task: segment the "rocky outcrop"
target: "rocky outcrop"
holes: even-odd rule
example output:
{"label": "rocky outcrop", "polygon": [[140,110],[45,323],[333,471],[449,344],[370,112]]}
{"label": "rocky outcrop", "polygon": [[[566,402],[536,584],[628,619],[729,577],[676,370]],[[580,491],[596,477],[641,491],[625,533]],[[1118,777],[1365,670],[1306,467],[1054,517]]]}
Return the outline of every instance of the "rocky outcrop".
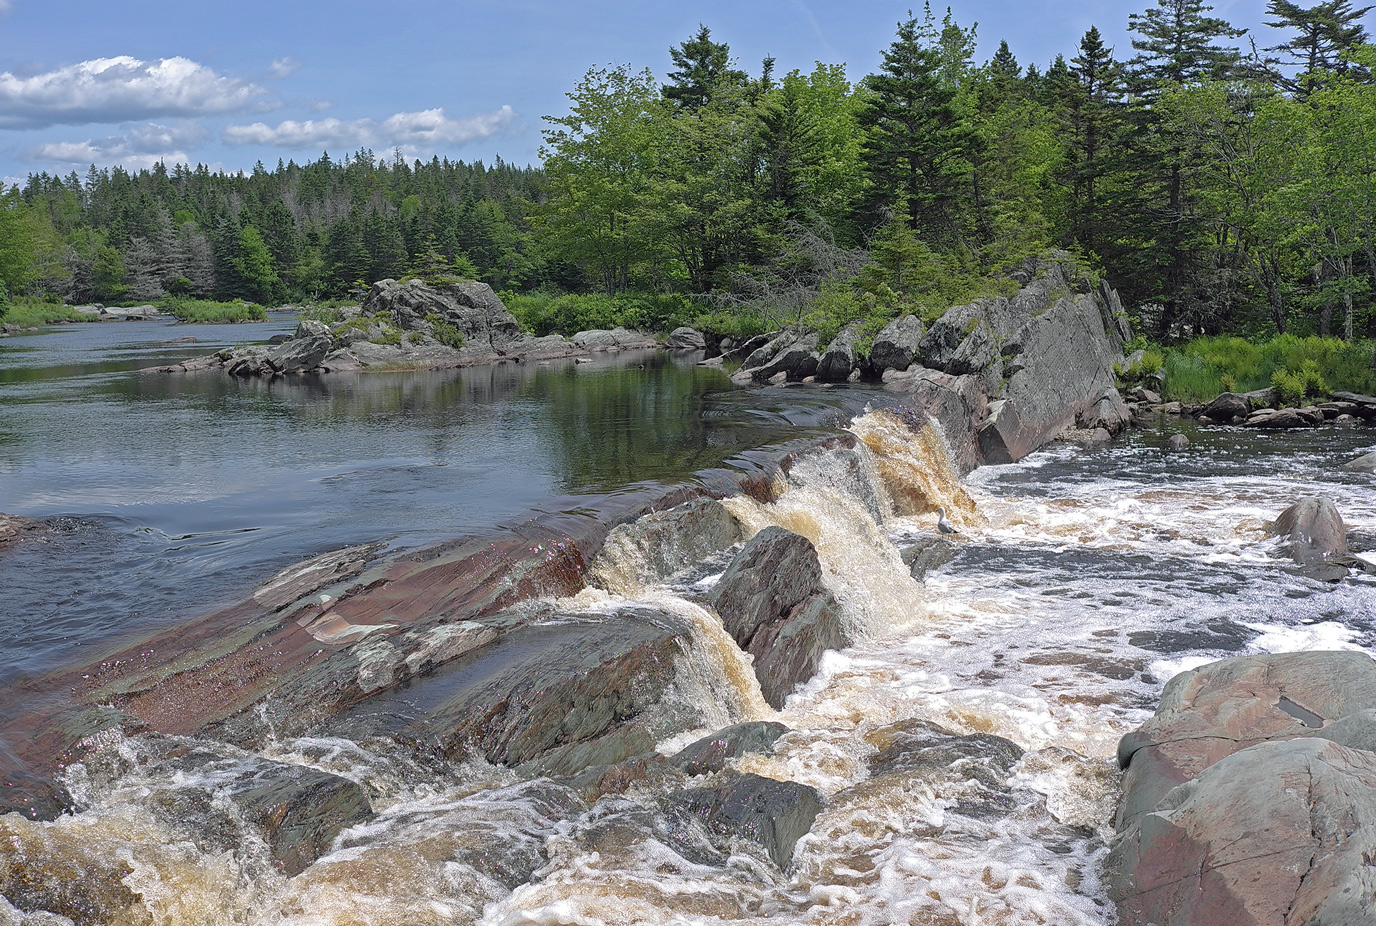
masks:
{"label": "rocky outcrop", "polygon": [[1205,406],[1200,414],[1215,423],[1228,424],[1244,419],[1252,412],[1252,407],[1246,397],[1235,393],[1228,392],[1219,395]]}
{"label": "rocky outcrop", "polygon": [[1155,716],[1119,744],[1119,762],[1126,767],[1115,843],[1106,866],[1109,890],[1125,926],[1243,922],[1280,926],[1362,922],[1376,897],[1366,860],[1376,848],[1376,699],[1376,660],[1356,652],[1310,652],[1229,659],[1178,675],[1168,683]]}
{"label": "rocky outcrop", "polygon": [[43,528],[43,523],[34,519],[14,515],[0,514],[0,554],[26,537],[37,535]]}
{"label": "rocky outcrop", "polygon": [[[1116,293],[1088,277],[1064,254],[1031,261],[1017,276],[1023,287],[1013,296],[987,299],[950,309],[926,331],[918,347],[917,360],[922,367],[946,375],[946,381],[934,381],[924,372],[885,375],[885,380],[894,391],[917,392],[918,401],[943,422],[953,445],[965,442],[964,429],[972,431],[970,451],[955,450],[955,456],[985,463],[1013,463],[1052,440],[1068,427],[1099,428],[1115,434],[1130,422],[1129,411],[1116,392],[1114,366],[1121,363],[1126,327]],[[964,397],[959,403],[951,401],[954,394]]]}
{"label": "rocky outcrop", "polygon": [[385,280],[375,283],[360,307],[345,310],[343,320],[331,326],[312,320],[301,321],[292,337],[279,343],[224,350],[162,369],[163,373],[219,370],[245,377],[360,371],[372,369],[443,369],[512,361],[544,360],[609,351],[656,348],[651,336],[621,328],[580,332],[569,341],[557,335],[536,338],[523,330],[487,284],[456,280],[433,284],[414,279],[404,282]]}
{"label": "rocky outcrop", "polygon": [[603,352],[633,349],[647,349],[657,346],[655,340],[652,336],[626,329],[621,326],[611,330],[595,329],[578,332],[570,340],[573,345],[583,350],[594,352]]}
{"label": "rocky outcrop", "polygon": [[742,362],[741,368],[731,375],[732,381],[741,385],[770,382],[777,378],[790,381],[800,381],[814,375],[817,371],[820,358],[817,352],[818,341],[816,333],[799,327],[790,327],[783,330],[750,353]]}
{"label": "rocky outcrop", "polygon": [[778,527],[769,527],[755,535],[734,559],[709,596],[727,631],[744,650],[751,654],[765,701],[778,708],[797,684],[813,677],[825,650],[842,648],[851,642],[842,621],[839,604],[821,582],[821,569],[816,550],[806,538]]}

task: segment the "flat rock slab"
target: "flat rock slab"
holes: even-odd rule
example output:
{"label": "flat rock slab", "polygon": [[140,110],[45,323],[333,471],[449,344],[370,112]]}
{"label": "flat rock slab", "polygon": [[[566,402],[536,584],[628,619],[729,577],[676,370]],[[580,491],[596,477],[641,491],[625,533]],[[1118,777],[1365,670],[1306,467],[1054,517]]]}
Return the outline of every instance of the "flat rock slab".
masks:
{"label": "flat rock slab", "polygon": [[[553,774],[571,774],[593,765],[610,765],[652,750],[657,740],[690,727],[696,718],[661,702],[677,674],[677,658],[687,644],[689,629],[679,617],[645,608],[631,608],[611,614],[547,614],[532,620],[518,613],[504,612],[474,621],[495,631],[497,639],[411,681],[403,687],[386,689],[331,722],[330,730],[349,737],[388,736],[457,759],[476,754],[493,763]],[[395,660],[385,640],[369,643],[377,660]]]}

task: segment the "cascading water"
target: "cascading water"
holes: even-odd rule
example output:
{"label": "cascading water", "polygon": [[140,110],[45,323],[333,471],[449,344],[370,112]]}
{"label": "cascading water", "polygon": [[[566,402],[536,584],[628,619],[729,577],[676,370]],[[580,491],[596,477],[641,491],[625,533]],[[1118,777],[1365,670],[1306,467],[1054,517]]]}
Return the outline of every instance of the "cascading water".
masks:
{"label": "cascading water", "polygon": [[[1230,653],[1376,645],[1376,586],[1360,575],[1332,586],[1291,573],[1259,526],[1319,479],[1339,504],[1359,548],[1376,534],[1376,503],[1368,488],[1329,474],[1328,459],[1303,446],[1240,446],[1234,431],[1197,436],[1189,462],[1171,462],[1154,434],[1136,435],[1110,450],[1057,447],[1016,466],[976,471],[962,484],[948,465],[938,430],[874,411],[852,422],[853,448],[834,444],[793,460],[772,502],[740,496],[725,500],[747,536],[774,524],[803,535],[816,545],[825,584],[842,605],[855,645],[827,655],[818,674],[775,711],[765,704],[747,658],[702,601],[726,563],[720,556],[663,582],[628,548],[609,543],[596,587],[557,603],[560,612],[590,615],[643,605],[677,616],[690,630],[671,697],[695,710],[702,725],[659,744],[665,754],[727,724],[772,719],[790,728],[769,754],[746,755],[736,770],[817,787],[826,804],[783,872],[751,841],[712,842],[699,832],[665,839],[661,779],[647,778],[593,802],[556,783],[474,761],[442,766],[417,760],[379,740],[273,739],[260,757],[189,739],[178,748],[212,747],[222,763],[170,773],[141,739],[114,737],[67,777],[82,810],[49,823],[0,818],[0,875],[11,898],[47,898],[52,912],[79,924],[565,924],[682,923],[821,924],[1106,924],[1113,917],[1098,880],[1117,793],[1116,742],[1147,716],[1165,680],[1180,668]],[[343,832],[327,853],[294,877],[283,875],[225,791],[224,775],[258,758],[321,769],[363,784],[376,816]],[[915,580],[904,553],[944,543],[950,562]],[[0,923],[53,924],[59,921],[0,902]],[[950,540],[934,534],[938,505],[963,532]]]}

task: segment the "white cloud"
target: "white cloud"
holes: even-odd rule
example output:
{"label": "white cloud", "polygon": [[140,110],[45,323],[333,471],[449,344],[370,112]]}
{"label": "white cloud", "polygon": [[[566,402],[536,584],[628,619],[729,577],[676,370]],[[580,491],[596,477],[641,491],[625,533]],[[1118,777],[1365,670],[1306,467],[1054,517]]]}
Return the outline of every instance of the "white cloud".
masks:
{"label": "white cloud", "polygon": [[273,61],[270,66],[270,71],[274,77],[283,78],[290,76],[296,70],[301,67],[302,63],[295,59],[288,56]]}
{"label": "white cloud", "polygon": [[192,163],[187,151],[205,139],[207,133],[202,127],[191,123],[172,127],[151,123],[127,128],[126,134],[99,139],[76,141],[48,142],[28,152],[30,158],[37,161],[81,165],[119,163],[130,169],[150,166],[160,161],[168,164]]}
{"label": "white cloud", "polygon": [[245,110],[265,91],[261,87],[237,78],[223,77],[211,69],[181,56],[148,62],[127,56],[95,59],[22,79],[10,72],[0,73],[0,128],[37,128],[63,124],[113,123],[166,116],[221,114]]}
{"label": "white cloud", "polygon": [[287,120],[274,128],[263,123],[225,128],[222,137],[227,144],[238,145],[254,144],[294,148],[341,147],[371,147],[383,149],[398,147],[409,150],[422,148],[431,153],[440,145],[459,145],[495,134],[514,122],[515,114],[510,106],[504,106],[495,112],[458,119],[449,119],[440,108],[416,112],[398,113],[379,123],[370,119],[346,121],[335,118],[301,121]]}
{"label": "white cloud", "polygon": [[5,16],[12,12],[13,6],[12,0],[0,0],[0,16]]}

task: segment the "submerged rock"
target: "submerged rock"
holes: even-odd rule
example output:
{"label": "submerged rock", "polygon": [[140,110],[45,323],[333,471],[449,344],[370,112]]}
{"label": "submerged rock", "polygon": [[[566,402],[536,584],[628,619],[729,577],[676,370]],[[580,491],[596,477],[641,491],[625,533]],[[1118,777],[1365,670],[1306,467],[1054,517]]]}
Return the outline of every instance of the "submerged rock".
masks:
{"label": "submerged rock", "polygon": [[[1376,451],[1363,455],[1342,465],[1340,469],[1351,472],[1357,472],[1371,474],[1376,474]],[[3,526],[0,524],[0,531],[3,531]]]}
{"label": "submerged rock", "polygon": [[1013,766],[1023,757],[1024,750],[1009,740],[990,734],[958,734],[929,721],[910,720],[876,730],[870,737],[880,748],[870,763],[871,777],[903,776],[906,780],[923,782],[960,813],[978,818],[986,818],[1006,814],[1014,808],[1010,780]]}
{"label": "submerged rock", "polygon": [[753,775],[730,773],[719,785],[682,791],[669,796],[665,801],[670,837],[682,847],[691,846],[693,841],[685,829],[698,825],[712,839],[745,838],[761,846],[776,866],[785,870],[790,864],[797,841],[808,832],[823,806],[822,794],[810,786]]}
{"label": "submerged rock", "polygon": [[768,527],[752,538],[735,558],[709,596],[726,629],[743,649],[754,657],[754,669],[767,702],[778,708],[797,684],[813,677],[825,650],[842,648],[851,642],[843,626],[839,604],[821,582],[821,569],[816,550],[806,538],[778,527]]}
{"label": "submerged rock", "polygon": [[668,764],[681,769],[686,775],[695,776],[722,771],[729,760],[751,753],[771,754],[774,743],[789,730],[784,724],[772,721],[752,721],[727,727],[690,744],[671,758]]}

